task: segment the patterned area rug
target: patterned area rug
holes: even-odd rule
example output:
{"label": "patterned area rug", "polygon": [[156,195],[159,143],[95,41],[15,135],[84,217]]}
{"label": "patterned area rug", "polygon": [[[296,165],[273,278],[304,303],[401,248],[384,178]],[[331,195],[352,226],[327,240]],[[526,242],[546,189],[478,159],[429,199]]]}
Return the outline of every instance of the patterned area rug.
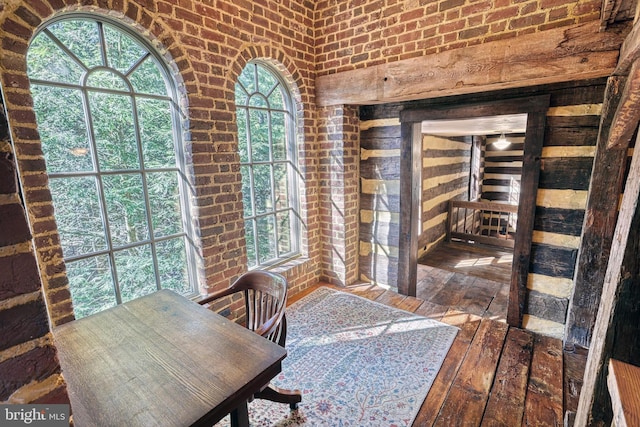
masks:
{"label": "patterned area rug", "polygon": [[[410,426],[415,418],[452,343],[458,328],[380,304],[355,295],[322,287],[287,307],[288,330],[287,343],[288,355],[283,362],[283,371],[272,383],[281,388],[302,390],[303,399],[297,411],[290,411],[288,405],[259,400],[252,401],[249,405],[251,426],[367,426]],[[230,424],[227,416],[218,426]]]}

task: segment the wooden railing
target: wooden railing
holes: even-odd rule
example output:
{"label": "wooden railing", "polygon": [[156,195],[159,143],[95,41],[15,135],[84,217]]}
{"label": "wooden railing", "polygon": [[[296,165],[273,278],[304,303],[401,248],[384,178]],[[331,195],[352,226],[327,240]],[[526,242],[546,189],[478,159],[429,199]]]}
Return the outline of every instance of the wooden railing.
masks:
{"label": "wooden railing", "polygon": [[491,202],[449,201],[449,207],[447,233],[447,239],[481,243],[504,247],[513,248],[514,244],[518,206]]}

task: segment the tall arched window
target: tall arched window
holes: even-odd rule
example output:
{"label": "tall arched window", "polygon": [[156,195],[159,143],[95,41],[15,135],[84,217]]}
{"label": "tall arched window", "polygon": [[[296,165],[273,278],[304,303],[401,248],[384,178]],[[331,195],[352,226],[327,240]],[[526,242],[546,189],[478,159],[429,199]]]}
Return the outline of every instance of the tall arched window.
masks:
{"label": "tall arched window", "polygon": [[235,87],[235,96],[238,126],[246,241],[249,268],[274,264],[293,257],[299,254],[299,195],[298,174],[295,166],[297,157],[295,130],[295,110],[292,98],[280,75],[266,63],[250,62],[241,73]]}
{"label": "tall arched window", "polygon": [[146,41],[117,22],[92,15],[84,14],[63,17],[51,23],[37,33],[28,50],[28,73],[63,253],[76,317],[82,317],[162,288],[172,289],[186,295],[196,293],[195,252],[190,226],[186,180],[174,81],[160,57]]}

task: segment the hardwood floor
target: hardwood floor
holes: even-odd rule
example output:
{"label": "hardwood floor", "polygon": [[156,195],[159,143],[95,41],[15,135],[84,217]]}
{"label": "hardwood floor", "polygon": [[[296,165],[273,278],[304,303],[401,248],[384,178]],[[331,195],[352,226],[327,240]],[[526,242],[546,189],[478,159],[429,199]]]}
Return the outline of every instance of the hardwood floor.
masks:
{"label": "hardwood floor", "polygon": [[457,242],[443,242],[421,257],[417,262],[422,266],[430,266],[449,271],[451,271],[502,283],[509,283],[511,275],[513,255],[512,251],[485,245],[475,244],[475,245]]}
{"label": "hardwood floor", "polygon": [[[435,426],[562,426],[565,409],[575,411],[586,354],[563,352],[561,340],[534,334],[528,331],[510,327],[505,323],[506,303],[503,286],[485,284],[482,278],[478,285],[462,292],[465,282],[477,283],[478,278],[455,278],[457,273],[442,270],[432,271],[424,277],[438,292],[429,300],[404,296],[374,285],[359,285],[342,287],[320,284],[351,293],[391,306],[433,318],[461,328],[413,424],[414,427]],[[289,298],[291,303],[314,290],[317,286]],[[444,284],[458,287],[449,293]]]}

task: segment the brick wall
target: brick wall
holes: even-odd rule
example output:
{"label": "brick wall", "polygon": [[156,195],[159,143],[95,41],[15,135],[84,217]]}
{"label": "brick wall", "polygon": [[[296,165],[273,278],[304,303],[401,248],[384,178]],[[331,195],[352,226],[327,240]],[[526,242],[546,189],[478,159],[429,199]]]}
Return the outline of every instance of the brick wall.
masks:
{"label": "brick wall", "polygon": [[494,1],[484,0],[371,0],[351,1],[319,0],[316,5],[316,46],[318,75],[322,75],[396,61],[518,36],[530,33],[599,19],[601,2],[597,0],[498,0]]}
{"label": "brick wall", "polygon": [[318,131],[318,142],[320,159],[319,172],[319,185],[323,271],[323,277],[329,282],[342,285],[352,284],[358,278],[358,243],[359,239],[357,218],[359,209],[359,127],[358,108],[346,106],[322,108],[318,113],[319,118]]}
{"label": "brick wall", "polygon": [[227,285],[246,270],[246,263],[234,102],[234,82],[248,61],[257,58],[268,60],[281,71],[290,84],[300,107],[297,112],[299,167],[306,184],[300,190],[304,228],[303,257],[278,268],[291,282],[293,294],[320,279],[320,254],[317,193],[315,188],[318,160],[315,152],[314,99],[313,12],[306,3],[297,1],[285,2],[217,1],[214,8],[210,2],[185,0],[180,2],[147,0],[133,1],[104,0],[86,1],[35,0],[30,2],[10,1],[0,8],[0,27],[3,32],[0,67],[6,91],[8,118],[15,140],[15,151],[41,273],[52,321],[57,325],[73,318],[72,307],[39,138],[36,128],[26,73],[25,56],[29,42],[37,27],[59,13],[77,10],[108,14],[144,34],[165,58],[173,71],[181,93],[181,107],[185,116],[184,131],[185,150],[192,161],[192,180],[196,193],[195,201],[203,259],[202,292]]}
{"label": "brick wall", "polygon": [[69,403],[65,384],[60,374],[60,368],[52,341],[52,337],[39,274],[24,206],[19,194],[16,166],[4,111],[4,106],[0,102],[0,309],[0,402],[19,403]]}

